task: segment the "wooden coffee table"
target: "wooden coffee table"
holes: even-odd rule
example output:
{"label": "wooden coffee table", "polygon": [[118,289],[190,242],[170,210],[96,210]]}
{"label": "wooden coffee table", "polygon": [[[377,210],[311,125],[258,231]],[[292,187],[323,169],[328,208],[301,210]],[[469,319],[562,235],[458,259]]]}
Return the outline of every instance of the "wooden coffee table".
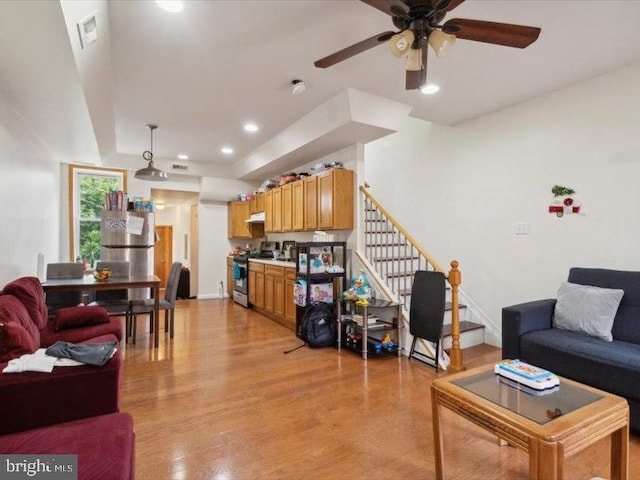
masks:
{"label": "wooden coffee table", "polygon": [[487,430],[511,445],[529,453],[529,478],[545,480],[564,478],[564,459],[573,455],[603,438],[611,435],[611,479],[627,480],[628,474],[629,410],[626,399],[561,377],[558,391],[539,395],[525,392],[503,381],[493,373],[493,364],[435,380],[431,388],[432,399],[436,478],[443,479],[443,462],[442,431],[440,425],[440,408],[445,407]]}

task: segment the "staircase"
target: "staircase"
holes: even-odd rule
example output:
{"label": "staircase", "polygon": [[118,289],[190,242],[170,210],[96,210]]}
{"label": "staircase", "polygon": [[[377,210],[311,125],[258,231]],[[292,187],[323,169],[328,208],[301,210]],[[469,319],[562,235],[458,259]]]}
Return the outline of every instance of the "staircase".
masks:
{"label": "staircase", "polygon": [[[409,311],[414,273],[418,270],[434,270],[444,273],[450,285],[447,291],[447,300],[442,339],[443,348],[451,353],[451,371],[463,370],[460,350],[484,343],[484,325],[476,321],[474,314],[467,306],[458,302],[458,288],[460,277],[456,261],[451,262],[453,268],[449,273],[431,257],[379,203],[371,194],[365,185],[360,190],[363,209],[363,224],[361,242],[357,256],[388,297],[399,301],[403,307],[404,320],[408,328]],[[434,356],[434,347],[428,342],[422,340],[420,348],[430,356]],[[446,369],[450,360],[446,356],[440,358],[440,365]],[[406,336],[403,340],[405,345],[409,345],[412,339],[406,327]]]}

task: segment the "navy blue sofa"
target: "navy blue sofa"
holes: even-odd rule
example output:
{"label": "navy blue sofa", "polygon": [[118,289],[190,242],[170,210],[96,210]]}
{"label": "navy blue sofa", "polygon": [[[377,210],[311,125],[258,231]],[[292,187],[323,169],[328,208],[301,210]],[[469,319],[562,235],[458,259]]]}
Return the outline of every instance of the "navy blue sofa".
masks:
{"label": "navy blue sofa", "polygon": [[640,431],[640,272],[587,268],[571,268],[567,282],[578,284],[609,288],[623,289],[625,293],[616,314],[612,329],[613,342],[609,342],[583,334],[551,327],[556,299],[545,299],[502,308],[502,358],[519,359],[551,371],[557,374],[626,398],[630,407],[630,425],[633,430]]}

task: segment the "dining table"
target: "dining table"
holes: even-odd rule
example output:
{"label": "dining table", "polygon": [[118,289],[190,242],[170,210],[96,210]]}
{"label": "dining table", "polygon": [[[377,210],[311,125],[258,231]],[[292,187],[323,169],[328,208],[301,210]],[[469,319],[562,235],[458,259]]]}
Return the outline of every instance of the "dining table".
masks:
{"label": "dining table", "polygon": [[86,274],[83,278],[65,279],[48,279],[42,283],[42,287],[45,293],[49,292],[92,291],[111,290],[137,288],[150,288],[154,302],[154,348],[159,348],[159,316],[160,278],[155,275],[131,275],[127,277],[111,277],[105,280],[96,280],[92,274]]}

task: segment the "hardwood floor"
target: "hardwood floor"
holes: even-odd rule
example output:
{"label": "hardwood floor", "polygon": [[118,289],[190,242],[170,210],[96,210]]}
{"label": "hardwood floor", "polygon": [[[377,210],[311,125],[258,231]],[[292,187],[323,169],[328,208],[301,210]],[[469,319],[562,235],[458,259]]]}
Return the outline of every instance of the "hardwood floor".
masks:
{"label": "hardwood floor", "polygon": [[[436,376],[433,369],[417,361],[397,358],[374,358],[365,364],[358,355],[345,350],[303,348],[286,355],[282,352],[301,343],[291,331],[253,311],[242,308],[229,300],[185,300],[177,302],[174,340],[162,333],[159,349],[149,349],[148,320],[140,315],[137,344],[124,347],[124,374],[121,409],[134,415],[136,438],[136,479],[222,479],[431,479],[435,476],[431,420],[430,383]],[[527,479],[529,462],[525,453],[510,447],[498,447],[495,437],[445,409],[443,419],[446,477],[461,479]],[[602,442],[569,459],[565,471],[570,480],[609,476],[608,442]],[[499,360],[500,350],[485,345],[465,352],[465,366],[474,366]],[[630,478],[640,478],[640,436],[630,436]]]}

